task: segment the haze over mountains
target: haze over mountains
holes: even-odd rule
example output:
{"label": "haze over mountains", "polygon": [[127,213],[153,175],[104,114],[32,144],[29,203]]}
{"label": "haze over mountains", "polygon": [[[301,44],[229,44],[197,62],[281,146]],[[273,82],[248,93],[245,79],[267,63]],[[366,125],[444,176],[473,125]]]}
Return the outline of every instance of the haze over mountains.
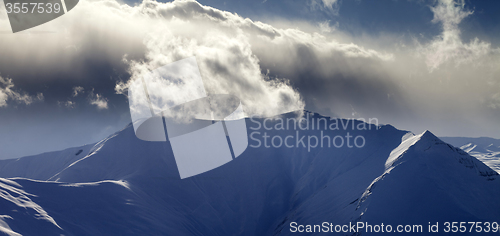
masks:
{"label": "haze over mountains", "polygon": [[[339,225],[360,222],[392,224],[422,224],[426,230],[428,222],[463,221],[500,222],[500,179],[497,172],[466,152],[444,142],[428,131],[418,135],[386,125],[378,126],[366,124],[371,129],[359,130],[349,126],[344,130],[321,130],[330,136],[361,135],[367,140],[363,148],[329,147],[308,149],[299,145],[293,148],[281,147],[248,147],[242,155],[223,166],[193,177],[180,179],[170,145],[165,142],[147,142],[137,139],[131,125],[95,144],[11,160],[0,161],[0,232],[9,235],[291,235],[290,223],[295,222],[305,225],[331,222]],[[303,135],[320,135],[320,130],[258,130],[247,120],[248,133],[265,132],[271,136],[294,135],[298,131]],[[310,113],[310,119],[322,118],[318,114]],[[290,113],[282,116],[291,117],[296,115]],[[350,120],[357,125],[363,123]]]}

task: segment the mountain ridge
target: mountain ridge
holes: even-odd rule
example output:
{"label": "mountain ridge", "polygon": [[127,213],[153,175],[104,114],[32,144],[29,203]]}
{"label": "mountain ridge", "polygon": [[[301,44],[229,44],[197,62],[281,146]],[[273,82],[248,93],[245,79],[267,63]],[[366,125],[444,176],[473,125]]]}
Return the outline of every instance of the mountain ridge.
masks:
{"label": "mountain ridge", "polygon": [[[435,220],[446,220],[460,216],[462,221],[499,220],[500,206],[492,200],[499,194],[500,184],[494,171],[470,155],[443,142],[429,131],[416,135],[395,128],[389,125],[383,125],[371,130],[325,130],[328,135],[363,135],[367,144],[362,148],[321,148],[309,150],[305,147],[287,148],[250,147],[238,158],[222,166],[202,174],[185,179],[180,179],[169,143],[147,142],[136,139],[133,129],[129,126],[87,149],[68,149],[59,153],[60,159],[68,163],[64,168],[44,168],[49,172],[37,175],[46,179],[36,181],[23,178],[12,178],[15,167],[11,162],[9,177],[0,172],[0,177],[7,177],[30,196],[31,200],[38,205],[60,226],[65,235],[107,235],[111,233],[122,235],[161,235],[166,233],[178,235],[292,235],[288,227],[291,222],[317,224],[326,221],[344,224],[366,220],[376,222],[382,220],[386,223],[400,222],[401,214],[418,223],[430,217],[429,212],[443,210]],[[15,212],[3,212],[7,217],[2,222],[15,232],[30,235],[23,227],[23,222]],[[295,134],[297,130],[254,130],[247,121],[248,132],[268,132],[269,136]],[[389,206],[421,212],[419,218],[400,211],[387,211]],[[61,229],[54,226],[49,228],[46,235],[61,233]],[[298,130],[304,135],[316,135],[320,130]],[[467,192],[468,187],[481,194],[477,196]],[[310,112],[310,119],[324,117]],[[443,206],[433,204],[437,199]],[[277,119],[268,121],[273,126]],[[283,116],[295,116],[292,112]],[[98,219],[110,219],[104,223]],[[0,204],[6,200],[0,197]],[[415,200],[419,197],[425,200]]]}

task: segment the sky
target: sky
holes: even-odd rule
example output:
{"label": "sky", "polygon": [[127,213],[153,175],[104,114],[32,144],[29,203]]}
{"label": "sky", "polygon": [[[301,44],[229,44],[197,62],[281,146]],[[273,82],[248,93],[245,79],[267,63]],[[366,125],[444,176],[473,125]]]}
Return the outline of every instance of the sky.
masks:
{"label": "sky", "polygon": [[0,3],[0,159],[14,158],[96,142],[131,123],[126,90],[131,80],[138,79],[146,72],[178,60],[195,56],[208,93],[236,95],[242,100],[249,115],[269,116],[300,109],[305,109],[329,116],[348,118],[377,118],[381,124],[390,124],[398,128],[419,133],[428,129],[438,136],[487,137],[500,138],[500,16],[497,12],[500,6],[498,1],[406,0],[371,1],[365,0],[290,0],[228,1],[212,0],[163,2],[149,1],[84,0],[68,13],[43,25],[14,34],[11,30],[4,5]]}

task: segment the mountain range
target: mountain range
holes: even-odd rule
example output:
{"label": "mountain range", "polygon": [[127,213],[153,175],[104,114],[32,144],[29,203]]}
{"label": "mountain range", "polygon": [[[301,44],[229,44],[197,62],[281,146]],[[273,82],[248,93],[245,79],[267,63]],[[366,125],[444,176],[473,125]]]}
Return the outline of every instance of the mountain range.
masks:
{"label": "mountain range", "polygon": [[[250,145],[239,157],[224,165],[199,175],[184,179],[180,178],[170,144],[166,142],[146,142],[137,138],[131,125],[97,143],[38,155],[0,161],[0,232],[7,235],[294,235],[292,224],[317,225],[326,222],[342,225],[359,223],[402,225],[422,225],[425,233],[430,222],[440,224],[441,233],[444,222],[500,222],[500,180],[496,163],[482,163],[487,159],[471,150],[497,152],[487,157],[498,161],[498,150],[481,142],[437,137],[428,130],[420,135],[397,129],[390,125],[367,124],[357,120],[349,120],[355,124],[340,130],[295,129],[268,130],[263,127],[255,128],[251,120],[247,118],[247,130],[249,135],[256,132],[283,137],[300,133],[304,135],[363,136],[365,141],[363,147],[326,147],[309,149],[301,145],[272,147]],[[315,113],[309,113],[308,119],[327,118],[329,125],[333,120]],[[371,232],[341,232],[344,235],[365,235]],[[279,117],[294,117],[297,113],[288,113]],[[271,119],[267,125],[272,126],[279,119]],[[367,129],[357,130],[359,124],[366,125]],[[324,234],[318,231],[306,235]],[[254,119],[262,123],[264,118]]]}
{"label": "mountain range", "polygon": [[442,140],[455,146],[460,148],[466,152],[480,160],[498,173],[500,173],[500,140],[486,137],[475,138],[459,137],[441,137]]}

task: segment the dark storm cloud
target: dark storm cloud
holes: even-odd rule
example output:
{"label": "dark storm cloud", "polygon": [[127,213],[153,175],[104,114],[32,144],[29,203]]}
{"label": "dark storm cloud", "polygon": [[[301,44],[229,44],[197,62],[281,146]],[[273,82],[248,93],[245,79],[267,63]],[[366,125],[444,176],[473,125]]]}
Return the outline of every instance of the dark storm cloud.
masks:
{"label": "dark storm cloud", "polygon": [[[363,111],[374,116],[385,113],[395,113],[406,105],[399,87],[388,78],[392,75],[381,69],[386,60],[391,60],[388,56],[380,58],[375,56],[350,56],[345,52],[360,50],[354,49],[343,51],[326,47],[317,48],[307,44],[299,43],[291,47],[285,46],[275,48],[275,53],[266,53],[267,49],[256,47],[254,51],[261,61],[264,70],[269,70],[272,76],[290,79],[293,86],[297,88],[304,98],[308,109],[322,111],[327,114],[345,117],[350,117],[353,110]],[[389,99],[393,97],[402,99]]]}

